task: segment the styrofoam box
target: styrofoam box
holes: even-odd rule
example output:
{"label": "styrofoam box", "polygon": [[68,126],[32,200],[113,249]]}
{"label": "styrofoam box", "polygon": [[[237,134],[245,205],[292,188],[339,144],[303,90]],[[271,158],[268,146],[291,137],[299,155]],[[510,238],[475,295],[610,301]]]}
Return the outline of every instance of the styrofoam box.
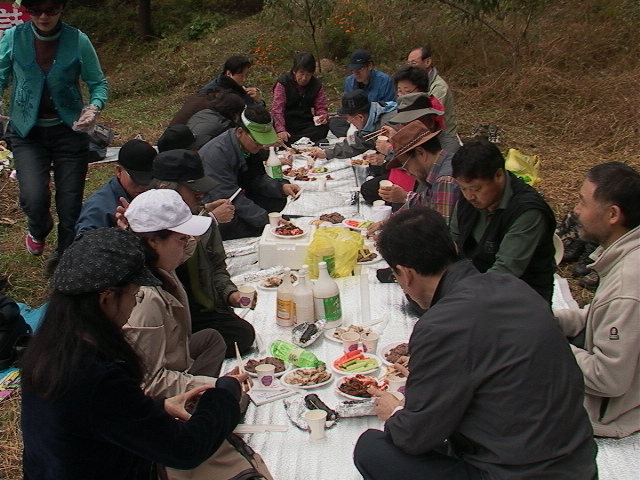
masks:
{"label": "styrofoam box", "polygon": [[295,269],[299,269],[305,262],[307,249],[311,242],[317,226],[307,225],[303,226],[306,232],[304,236],[292,239],[284,239],[276,237],[271,234],[271,227],[267,224],[264,229],[259,242],[259,267],[262,269],[271,267],[281,265]]}

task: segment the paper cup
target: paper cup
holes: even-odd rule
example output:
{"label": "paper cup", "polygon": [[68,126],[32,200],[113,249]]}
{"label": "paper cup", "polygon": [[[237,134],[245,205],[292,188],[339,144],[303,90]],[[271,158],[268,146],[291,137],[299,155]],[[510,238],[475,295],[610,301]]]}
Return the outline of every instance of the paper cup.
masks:
{"label": "paper cup", "polygon": [[322,123],[323,116],[317,115],[319,116],[314,116],[313,119],[314,125],[317,126],[321,125]]}
{"label": "paper cup", "polygon": [[401,377],[394,375],[387,378],[389,386],[388,391],[392,393],[394,392],[398,392],[404,395],[405,391],[406,384],[407,378],[405,377]]}
{"label": "paper cup", "polygon": [[323,176],[324,177],[319,177],[316,182],[318,186],[318,190],[321,191],[325,191],[326,189],[327,182],[327,178]]}
{"label": "paper cup", "polygon": [[343,344],[343,349],[345,353],[358,349],[359,342],[361,337],[359,333],[355,332],[346,332],[341,335],[341,339]]}
{"label": "paper cup", "polygon": [[375,207],[381,206],[385,206],[386,204],[387,203],[383,200],[375,200],[372,205]]}
{"label": "paper cup", "polygon": [[258,377],[258,382],[261,387],[271,387],[275,378],[275,366],[271,364],[262,364],[255,367],[256,373]]}
{"label": "paper cup", "polygon": [[375,353],[377,350],[378,343],[380,336],[377,332],[370,332],[362,335],[361,339],[363,346],[363,350],[366,352],[371,352]]}
{"label": "paper cup", "polygon": [[240,304],[242,308],[250,308],[256,293],[255,288],[250,286],[242,286],[237,289],[240,295]]}
{"label": "paper cup", "polygon": [[404,394],[400,392],[396,391],[394,392],[390,392],[395,398],[402,402],[404,402],[405,398]]}
{"label": "paper cup", "polygon": [[274,227],[278,227],[282,214],[279,212],[272,212],[268,214],[269,222],[269,223],[272,228]]}
{"label": "paper cup", "polygon": [[389,140],[389,138],[387,136],[383,135],[379,135],[377,138],[377,140],[381,141],[385,141],[385,142]]}
{"label": "paper cup", "polygon": [[389,187],[393,186],[393,183],[391,181],[387,180],[381,180],[379,183],[379,187]]}
{"label": "paper cup", "polygon": [[311,440],[317,440],[321,439],[325,437],[325,424],[326,420],[327,412],[323,410],[311,410],[304,413],[305,420],[309,426],[310,430]]}
{"label": "paper cup", "polygon": [[307,168],[311,169],[314,168],[315,162],[315,158],[309,155],[306,155]]}

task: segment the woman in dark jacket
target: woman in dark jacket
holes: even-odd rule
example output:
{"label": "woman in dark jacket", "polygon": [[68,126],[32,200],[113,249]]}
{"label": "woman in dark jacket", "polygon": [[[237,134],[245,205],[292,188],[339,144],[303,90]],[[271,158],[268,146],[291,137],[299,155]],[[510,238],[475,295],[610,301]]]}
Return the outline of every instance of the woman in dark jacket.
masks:
{"label": "woman in dark jacket", "polygon": [[292,69],[288,72],[279,77],[273,89],[273,98],[271,112],[275,129],[280,140],[287,143],[293,143],[305,136],[314,142],[318,142],[326,138],[328,131],[328,101],[320,80],[314,76],[316,65],[315,57],[307,52],[300,52],[295,56]]}
{"label": "woman in dark jacket", "polygon": [[[52,281],[53,290],[45,316],[22,359],[22,430],[24,441],[24,474],[26,479],[134,479],[138,468],[150,461],[180,469],[194,468],[214,453],[239,421],[240,378],[220,378],[215,388],[199,387],[177,397],[153,399],[144,395],[139,386],[144,376],[142,364],[135,351],[124,338],[121,329],[138,299],[140,285],[158,285],[159,281],[144,267],[145,255],[135,234],[114,228],[104,228],[83,233],[64,253]],[[197,408],[191,416],[185,409],[198,400]]]}

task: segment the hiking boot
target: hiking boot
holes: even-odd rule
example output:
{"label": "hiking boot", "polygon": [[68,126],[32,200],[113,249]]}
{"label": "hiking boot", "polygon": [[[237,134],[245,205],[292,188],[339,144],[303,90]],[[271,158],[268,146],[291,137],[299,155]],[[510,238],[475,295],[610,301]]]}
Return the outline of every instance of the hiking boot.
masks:
{"label": "hiking boot", "polygon": [[30,233],[25,237],[25,243],[26,247],[30,254],[35,256],[39,256],[43,253],[45,246],[45,241],[36,240]]}
{"label": "hiking boot", "polygon": [[586,276],[585,276],[578,281],[579,285],[589,290],[594,291],[596,290],[599,284],[599,277],[597,273],[592,269],[591,272]]}

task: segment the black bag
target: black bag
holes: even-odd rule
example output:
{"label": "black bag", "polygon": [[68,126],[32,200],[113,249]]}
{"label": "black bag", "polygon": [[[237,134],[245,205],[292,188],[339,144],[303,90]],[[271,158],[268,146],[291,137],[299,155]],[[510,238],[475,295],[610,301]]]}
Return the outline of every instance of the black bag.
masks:
{"label": "black bag", "polygon": [[31,336],[32,330],[21,315],[18,306],[15,301],[0,292],[0,370],[6,369],[14,364],[24,350],[28,341]]}

